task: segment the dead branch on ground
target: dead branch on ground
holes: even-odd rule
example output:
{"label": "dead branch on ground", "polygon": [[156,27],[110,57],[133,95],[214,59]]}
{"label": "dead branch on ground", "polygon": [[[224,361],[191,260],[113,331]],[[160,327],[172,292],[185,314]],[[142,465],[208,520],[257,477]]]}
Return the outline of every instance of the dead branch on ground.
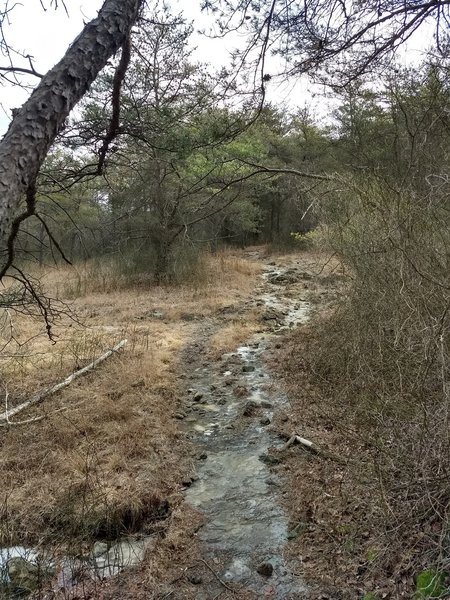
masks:
{"label": "dead branch on ground", "polygon": [[[10,418],[26,409],[27,408],[40,402],[51,395],[52,395],[71,384],[76,379],[97,367],[100,364],[123,347],[126,343],[128,339],[124,339],[102,355],[86,366],[71,374],[63,381],[50,387],[34,396],[25,402],[10,410],[8,410],[8,394],[6,394],[5,402],[6,404],[6,411],[0,414],[0,422],[4,421],[8,424],[18,424],[16,423],[11,423]],[[40,416],[36,419],[30,419],[29,422],[40,420]],[[24,422],[19,423],[24,424]]]}

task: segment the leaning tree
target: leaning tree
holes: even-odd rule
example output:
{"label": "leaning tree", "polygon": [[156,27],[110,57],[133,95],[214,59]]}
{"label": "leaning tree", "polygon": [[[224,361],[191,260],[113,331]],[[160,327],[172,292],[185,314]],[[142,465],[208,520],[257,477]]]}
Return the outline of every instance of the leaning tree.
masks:
{"label": "leaning tree", "polygon": [[[0,143],[0,278],[4,276],[14,259],[14,242],[22,222],[35,213],[36,181],[41,166],[54,140],[63,127],[66,119],[75,105],[84,95],[101,70],[105,67],[109,58],[122,49],[121,56],[113,81],[112,100],[113,107],[112,118],[101,149],[100,160],[105,156],[118,124],[119,116],[120,89],[130,57],[130,33],[143,5],[143,0],[105,0],[96,18],[87,24],[59,62],[42,79],[30,97],[21,108],[17,110],[7,132]],[[9,9],[7,2],[4,11]],[[13,65],[7,68],[14,71]]]}

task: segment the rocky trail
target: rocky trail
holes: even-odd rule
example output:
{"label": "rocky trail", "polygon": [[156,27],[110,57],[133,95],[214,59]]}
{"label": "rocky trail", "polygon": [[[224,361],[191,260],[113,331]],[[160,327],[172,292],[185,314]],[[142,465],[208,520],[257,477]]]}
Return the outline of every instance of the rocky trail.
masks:
{"label": "rocky trail", "polygon": [[256,308],[261,311],[261,330],[233,352],[225,354],[216,362],[206,359],[208,341],[221,323],[216,320],[200,326],[196,339],[184,350],[183,361],[189,386],[186,391],[187,399],[181,413],[177,415],[184,430],[198,450],[196,472],[193,482],[187,482],[186,501],[205,516],[205,523],[198,533],[202,546],[206,568],[213,564],[215,577],[208,576],[208,567],[197,577],[198,589],[194,597],[199,600],[209,600],[232,590],[235,597],[290,599],[306,598],[308,594],[300,573],[293,573],[282,556],[288,537],[288,521],[281,507],[279,496],[279,481],[270,468],[280,460],[271,450],[282,447],[283,441],[269,428],[276,413],[283,421],[289,401],[273,381],[264,361],[264,354],[271,345],[277,344],[277,337],[308,319],[311,304],[303,298],[311,276],[297,263],[282,267],[272,264],[265,264],[260,283],[253,296],[240,311],[240,318],[245,318],[246,312]]}
{"label": "rocky trail", "polygon": [[[260,598],[291,600],[309,598],[309,593],[300,568],[284,558],[292,526],[282,506],[283,488],[275,467],[282,459],[279,450],[286,441],[279,436],[280,427],[290,436],[289,401],[267,365],[267,354],[283,347],[283,337],[292,329],[308,320],[318,304],[326,304],[329,295],[324,276],[315,275],[317,264],[314,259],[293,255],[272,260],[255,251],[246,253],[250,261],[263,263],[258,285],[244,303],[227,307],[192,324],[192,337],[181,353],[178,376],[182,399],[174,418],[192,450],[193,470],[183,481],[184,502],[180,510],[186,523],[194,515],[198,516],[199,527],[190,524],[183,535],[185,550],[171,555],[170,549],[156,570],[152,566],[153,554],[158,555],[159,534],[149,535],[142,531],[112,542],[100,539],[82,555],[52,557],[21,546],[0,549],[0,580],[8,587],[34,589],[44,568],[52,580],[51,589],[63,590],[65,598],[77,597],[86,581],[91,581],[87,588],[94,597],[109,599],[143,597],[136,592],[139,579],[150,576],[146,598],[180,600],[247,599]],[[227,326],[231,323],[246,332],[250,323],[255,324],[254,333],[231,352],[215,354],[211,350],[211,342],[218,333],[228,342]],[[123,597],[123,588],[131,590]]]}

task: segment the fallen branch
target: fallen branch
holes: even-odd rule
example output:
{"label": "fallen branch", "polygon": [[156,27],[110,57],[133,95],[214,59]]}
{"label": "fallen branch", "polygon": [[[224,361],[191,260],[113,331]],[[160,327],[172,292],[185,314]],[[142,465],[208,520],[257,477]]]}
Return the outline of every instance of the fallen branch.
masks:
{"label": "fallen branch", "polygon": [[[6,395],[6,411],[0,414],[0,421],[4,421],[9,422],[10,418],[19,413],[27,408],[40,402],[44,399],[53,394],[70,385],[74,380],[95,368],[104,361],[119,350],[126,344],[127,340],[124,339],[105,353],[83,368],[73,373],[63,381],[37,394],[27,401],[10,410],[8,408]],[[40,420],[40,416],[36,419]]]}
{"label": "fallen branch", "polygon": [[228,585],[223,581],[212,567],[203,559],[198,559],[198,562],[202,562],[211,572],[215,577],[220,584],[225,588],[235,594],[238,592]]}
{"label": "fallen branch", "polygon": [[280,450],[285,451],[290,447],[295,444],[299,444],[308,451],[319,456],[332,460],[341,464],[347,464],[348,460],[345,458],[336,455],[320,447],[311,441],[304,438],[294,433]]}
{"label": "fallen branch", "polygon": [[0,427],[19,426],[27,424],[41,421],[48,417],[58,413],[67,411],[70,407],[72,410],[77,407],[82,403],[77,403],[77,404],[61,408],[51,412],[52,413],[46,413],[42,415],[35,417],[19,421],[11,421],[8,413],[8,418],[5,423],[0,423]]}

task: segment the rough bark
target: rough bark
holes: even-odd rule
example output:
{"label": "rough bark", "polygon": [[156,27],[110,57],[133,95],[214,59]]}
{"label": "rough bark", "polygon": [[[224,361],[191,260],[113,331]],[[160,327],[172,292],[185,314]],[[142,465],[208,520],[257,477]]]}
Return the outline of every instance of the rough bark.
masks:
{"label": "rough bark", "polygon": [[6,248],[21,200],[33,186],[39,170],[55,138],[64,125],[65,120],[74,106],[84,95],[110,57],[122,47],[136,19],[143,0],[105,0],[97,18],[88,23],[58,64],[45,75],[28,100],[18,111],[0,144],[0,249]]}

